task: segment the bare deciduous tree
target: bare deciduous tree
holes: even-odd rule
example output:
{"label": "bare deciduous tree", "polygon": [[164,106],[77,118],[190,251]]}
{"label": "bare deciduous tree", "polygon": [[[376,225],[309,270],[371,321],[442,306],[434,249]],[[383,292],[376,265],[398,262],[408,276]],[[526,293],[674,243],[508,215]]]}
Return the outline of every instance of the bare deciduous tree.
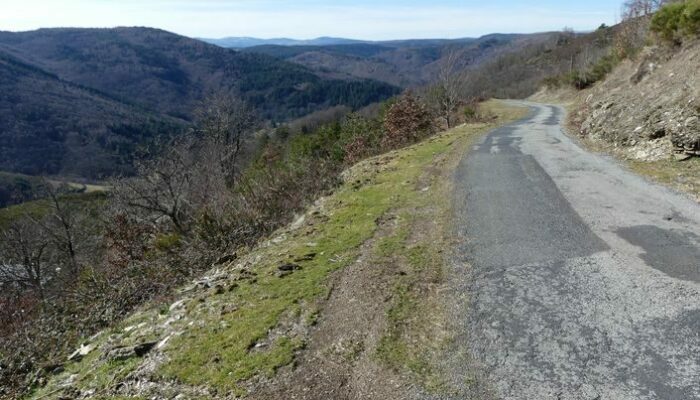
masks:
{"label": "bare deciduous tree", "polygon": [[459,54],[452,50],[443,60],[438,73],[436,84],[430,89],[429,96],[434,108],[439,116],[444,119],[447,129],[451,128],[453,124],[453,116],[458,109],[464,102],[465,85],[466,81],[464,71],[461,67]]}
{"label": "bare deciduous tree", "polygon": [[665,4],[671,1],[669,0],[628,0],[623,3],[623,19],[627,20],[647,16],[652,14]]}
{"label": "bare deciduous tree", "polygon": [[192,173],[194,166],[194,161],[185,144],[171,146],[156,159],[143,162],[138,165],[139,177],[123,179],[114,184],[114,194],[118,204],[154,223],[161,222],[165,217],[179,233],[186,233],[189,229],[192,206],[189,196],[192,182]]}
{"label": "bare deciduous tree", "polygon": [[45,221],[37,220],[37,224],[42,225],[46,233],[52,238],[58,249],[62,250],[65,256],[68,272],[74,280],[80,272],[80,263],[79,265],[76,249],[76,239],[75,234],[76,216],[74,212],[60,199],[58,191],[50,182],[45,182],[43,186],[45,187],[50,203],[51,211],[48,217]]}
{"label": "bare deciduous tree", "polygon": [[197,132],[201,134],[205,140],[204,146],[208,145],[212,147],[207,150],[210,156],[215,156],[222,170],[228,185],[233,187],[239,166],[239,158],[244,140],[249,137],[259,124],[259,120],[254,110],[242,99],[223,93],[218,93],[208,97],[196,112]]}
{"label": "bare deciduous tree", "polygon": [[22,218],[15,221],[0,233],[0,284],[17,288],[21,291],[32,290],[43,303],[45,297],[45,285],[54,271],[50,262],[50,256],[49,241],[45,234],[44,230],[28,218]]}
{"label": "bare deciduous tree", "polygon": [[244,101],[226,94],[217,94],[207,98],[197,112],[197,123],[192,135],[185,136],[166,146],[166,150],[157,157],[139,164],[137,177],[120,180],[116,183],[114,192],[119,204],[127,209],[117,211],[131,215],[135,212],[152,223],[158,223],[165,219],[171,223],[176,231],[181,234],[189,233],[192,223],[196,217],[195,213],[220,213],[226,207],[227,199],[239,173],[241,151],[246,140],[258,125],[258,119],[253,109]]}

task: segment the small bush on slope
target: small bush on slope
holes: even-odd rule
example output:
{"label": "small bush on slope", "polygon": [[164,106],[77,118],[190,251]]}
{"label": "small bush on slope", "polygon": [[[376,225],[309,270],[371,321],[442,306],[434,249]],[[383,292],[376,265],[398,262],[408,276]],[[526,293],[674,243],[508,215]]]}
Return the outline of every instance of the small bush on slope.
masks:
{"label": "small bush on slope", "polygon": [[686,5],[685,3],[672,3],[662,8],[653,16],[651,24],[651,30],[659,35],[663,39],[667,41],[677,41],[679,40],[678,36],[680,25],[681,16],[683,15]]}
{"label": "small bush on slope", "polygon": [[680,27],[686,34],[691,35],[700,35],[700,0],[691,0],[686,3],[685,10],[681,16]]}
{"label": "small bush on slope", "polygon": [[384,123],[386,134],[382,141],[383,145],[388,148],[397,148],[415,142],[436,132],[432,117],[425,106],[416,98],[411,93],[407,93],[405,96],[392,106],[387,113]]}
{"label": "small bush on slope", "polygon": [[692,37],[700,34],[700,0],[687,0],[682,2],[676,2],[668,4],[660,9],[653,17],[651,23],[651,30],[656,33],[664,40],[668,42],[681,43],[684,37]]}

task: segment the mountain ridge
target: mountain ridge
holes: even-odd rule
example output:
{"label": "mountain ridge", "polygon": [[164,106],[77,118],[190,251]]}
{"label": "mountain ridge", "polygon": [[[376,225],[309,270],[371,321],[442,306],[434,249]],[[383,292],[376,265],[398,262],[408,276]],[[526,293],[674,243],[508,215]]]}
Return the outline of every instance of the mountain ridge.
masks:
{"label": "mountain ridge", "polygon": [[251,37],[240,37],[230,36],[232,37],[214,38],[196,38],[199,40],[212,44],[228,48],[244,48],[267,44],[291,46],[304,45],[331,45],[344,44],[371,43],[368,41],[324,36],[312,39],[295,39],[283,37],[281,38],[273,38],[267,39]]}
{"label": "mountain ridge", "polygon": [[378,40],[369,40],[324,36],[311,39],[296,39],[284,37],[267,39],[254,37],[245,37],[231,36],[219,38],[213,38],[195,37],[199,40],[222,47],[236,49],[244,49],[252,47],[269,45],[293,47],[296,46],[328,46],[343,45],[364,44],[396,46],[433,45],[456,43],[466,43],[496,37],[537,35],[546,32],[537,32],[528,34],[508,33],[493,33],[482,35],[478,37],[444,38],[413,38]]}
{"label": "mountain ridge", "polygon": [[405,88],[421,86],[432,83],[450,57],[456,56],[458,70],[472,68],[491,60],[506,52],[510,52],[532,44],[539,44],[552,40],[558,33],[546,32],[533,34],[491,34],[476,38],[450,39],[420,39],[368,42],[319,46],[305,45],[290,46],[270,44],[248,47],[239,50],[244,53],[256,53],[269,55],[304,66],[323,76],[341,79],[374,79]]}

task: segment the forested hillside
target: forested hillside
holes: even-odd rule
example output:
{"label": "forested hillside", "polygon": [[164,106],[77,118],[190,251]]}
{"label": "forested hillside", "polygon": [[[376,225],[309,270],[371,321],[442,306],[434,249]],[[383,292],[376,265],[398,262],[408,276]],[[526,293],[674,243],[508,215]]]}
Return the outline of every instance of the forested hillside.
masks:
{"label": "forested hillside", "polygon": [[134,171],[131,162],[135,151],[158,137],[173,135],[183,130],[185,125],[184,121],[149,111],[143,108],[121,102],[96,90],[68,82],[35,66],[20,61],[0,50],[0,170],[19,172],[33,175],[46,174],[98,178],[119,173],[129,174]]}
{"label": "forested hillside", "polygon": [[465,97],[478,98],[498,97],[505,98],[523,98],[535,93],[545,80],[590,68],[609,55],[616,28],[603,26],[591,33],[576,33],[570,30],[523,35],[511,34],[494,34],[475,39],[443,40],[419,40],[320,45],[264,45],[245,48],[244,52],[269,55],[308,67],[325,76],[346,79],[369,78],[408,88],[432,86],[448,69],[451,74],[460,76],[460,89]]}
{"label": "forested hillside", "polygon": [[238,52],[155,29],[142,28],[92,29],[48,29],[19,33],[0,32],[0,99],[4,115],[0,122],[0,170],[34,174],[69,175],[96,178],[133,172],[132,163],[136,151],[149,147],[156,139],[177,134],[190,125],[195,108],[210,94],[224,92],[237,95],[256,108],[261,119],[279,122],[340,105],[356,109],[396,94],[400,87],[417,88],[430,87],[447,73],[460,76],[461,98],[506,97],[525,97],[533,93],[545,78],[567,73],[596,62],[607,53],[613,31],[604,27],[593,33],[583,35],[566,32],[520,35],[489,35],[478,39],[397,41],[370,43],[348,43],[319,46],[259,46]]}
{"label": "forested hillside", "polygon": [[576,33],[572,31],[562,31],[550,36],[548,40],[528,43],[492,59],[472,69],[464,75],[464,90],[471,95],[480,97],[523,98],[533,94],[546,82],[563,77],[575,79],[574,72],[587,70],[603,60],[606,56],[610,55],[616,28],[602,25],[596,31],[589,33]]}
{"label": "forested hillside", "polygon": [[255,108],[263,119],[281,121],[339,104],[358,108],[394,95],[399,89],[387,84],[369,80],[333,80],[321,78],[306,68],[265,55],[240,53],[156,29],[138,28],[111,29],[47,29],[18,33],[0,32],[0,101],[4,115],[0,120],[0,138],[1,169],[32,174],[74,174],[93,178],[129,172],[135,149],[152,139],[176,133],[191,122],[195,108],[208,95],[221,92],[239,95]]}
{"label": "forested hillside", "polygon": [[[307,69],[297,65],[283,62],[267,56],[240,53],[160,30],[147,28],[119,28],[115,29],[44,29],[32,32],[0,34],[0,42],[9,52],[66,80],[100,90],[126,101],[136,103],[167,114],[188,119],[195,104],[211,91],[236,90],[258,107],[265,116],[278,120],[299,116],[323,106],[340,104],[363,105],[395,93],[392,87],[371,82],[356,84],[349,90],[346,82],[335,82],[323,80]],[[319,93],[332,92],[330,99]]]}

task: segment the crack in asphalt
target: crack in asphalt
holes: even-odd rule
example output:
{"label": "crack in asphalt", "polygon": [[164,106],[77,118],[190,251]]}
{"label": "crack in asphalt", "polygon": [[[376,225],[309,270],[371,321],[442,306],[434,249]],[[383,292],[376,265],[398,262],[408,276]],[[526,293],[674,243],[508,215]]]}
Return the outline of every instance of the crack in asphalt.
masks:
{"label": "crack in asphalt", "polygon": [[[483,370],[498,399],[700,399],[700,206],[683,195],[651,183],[625,170],[612,160],[583,150],[562,132],[561,124],[566,112],[559,107],[520,102],[532,109],[528,118],[492,131],[464,157],[455,175],[455,212],[460,258],[451,280],[462,304],[455,315],[461,322],[460,345]],[[455,374],[470,375],[467,364]]]}

